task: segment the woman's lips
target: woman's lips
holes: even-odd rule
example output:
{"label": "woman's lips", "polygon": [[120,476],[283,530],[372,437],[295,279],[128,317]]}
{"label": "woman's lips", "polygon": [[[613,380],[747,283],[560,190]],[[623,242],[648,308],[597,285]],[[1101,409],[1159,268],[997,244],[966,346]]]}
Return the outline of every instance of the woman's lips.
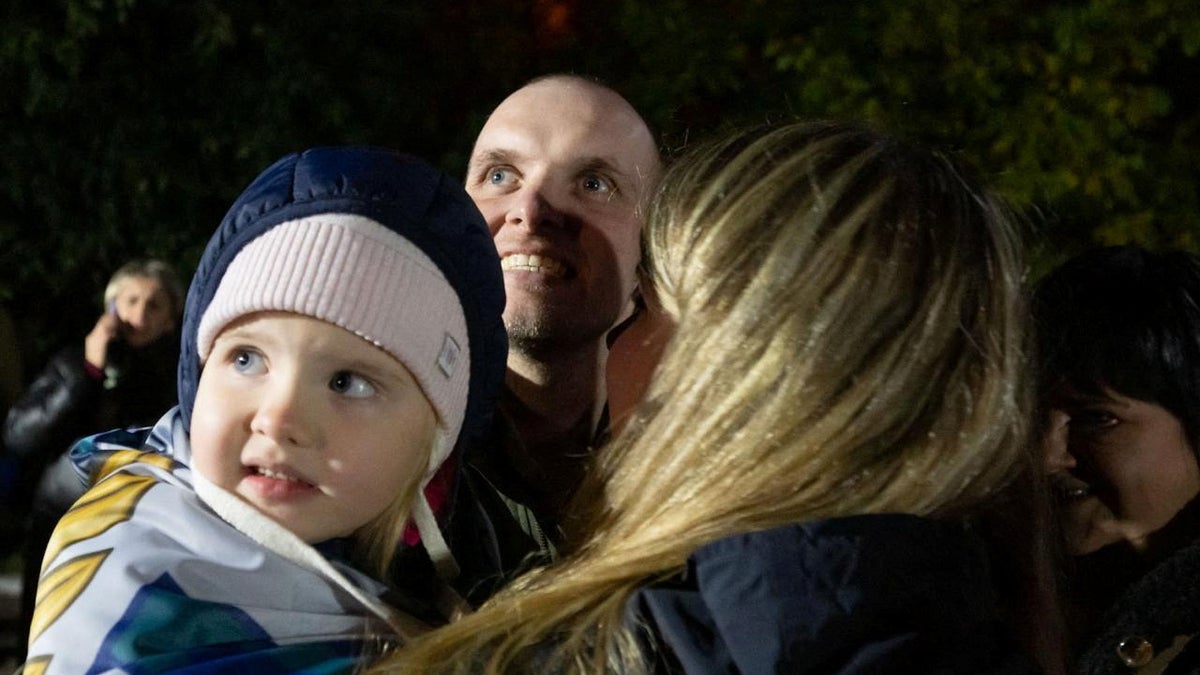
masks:
{"label": "woman's lips", "polygon": [[1062,501],[1076,501],[1084,499],[1091,496],[1094,492],[1092,486],[1088,483],[1077,478],[1068,475],[1064,475],[1053,479],[1053,485],[1055,493]]}

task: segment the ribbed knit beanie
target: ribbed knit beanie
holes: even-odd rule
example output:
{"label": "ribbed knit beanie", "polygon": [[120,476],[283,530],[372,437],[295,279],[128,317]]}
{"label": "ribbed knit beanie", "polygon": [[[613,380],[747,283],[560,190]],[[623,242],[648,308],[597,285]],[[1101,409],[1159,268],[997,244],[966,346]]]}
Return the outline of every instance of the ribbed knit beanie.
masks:
{"label": "ribbed knit beanie", "polygon": [[179,401],[184,422],[189,428],[200,372],[218,333],[237,318],[262,311],[285,311],[317,318],[344,328],[390,353],[413,374],[438,416],[436,440],[411,513],[431,558],[444,574],[452,574],[454,564],[422,489],[458,444],[486,433],[504,374],[507,342],[501,317],[505,300],[497,252],[480,214],[458,183],[418,159],[374,147],[315,148],[282,158],[257,177],[232,206],[206,248],[192,282],[185,306],[179,374]]}

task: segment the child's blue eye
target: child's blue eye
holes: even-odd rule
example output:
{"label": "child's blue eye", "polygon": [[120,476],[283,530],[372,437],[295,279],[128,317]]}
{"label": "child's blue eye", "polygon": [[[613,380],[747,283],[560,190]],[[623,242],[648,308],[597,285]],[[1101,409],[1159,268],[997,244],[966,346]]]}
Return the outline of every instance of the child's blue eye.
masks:
{"label": "child's blue eye", "polygon": [[261,373],[264,369],[264,365],[262,356],[256,352],[244,349],[240,349],[234,353],[232,361],[234,367],[237,372],[244,374],[254,374]]}
{"label": "child's blue eye", "polygon": [[364,398],[372,396],[376,393],[375,387],[366,379],[350,371],[340,371],[334,375],[329,384],[331,390],[353,398]]}

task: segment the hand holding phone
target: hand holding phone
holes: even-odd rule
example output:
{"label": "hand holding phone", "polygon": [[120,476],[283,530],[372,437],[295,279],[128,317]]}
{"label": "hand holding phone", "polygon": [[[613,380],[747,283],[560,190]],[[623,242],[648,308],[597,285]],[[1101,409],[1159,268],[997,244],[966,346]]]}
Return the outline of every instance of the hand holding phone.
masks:
{"label": "hand holding phone", "polygon": [[121,322],[116,307],[115,299],[111,299],[106,304],[106,311],[98,320],[92,330],[85,338],[84,345],[85,349],[84,358],[95,367],[102,370],[107,362],[108,344],[119,337]]}

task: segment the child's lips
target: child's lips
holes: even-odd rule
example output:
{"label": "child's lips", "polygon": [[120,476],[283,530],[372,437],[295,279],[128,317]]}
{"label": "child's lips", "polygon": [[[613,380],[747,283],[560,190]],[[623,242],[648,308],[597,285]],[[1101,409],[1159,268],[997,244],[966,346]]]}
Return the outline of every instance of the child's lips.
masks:
{"label": "child's lips", "polygon": [[254,494],[261,498],[272,501],[286,500],[306,497],[318,491],[317,487],[284,467],[247,466],[243,482]]}

